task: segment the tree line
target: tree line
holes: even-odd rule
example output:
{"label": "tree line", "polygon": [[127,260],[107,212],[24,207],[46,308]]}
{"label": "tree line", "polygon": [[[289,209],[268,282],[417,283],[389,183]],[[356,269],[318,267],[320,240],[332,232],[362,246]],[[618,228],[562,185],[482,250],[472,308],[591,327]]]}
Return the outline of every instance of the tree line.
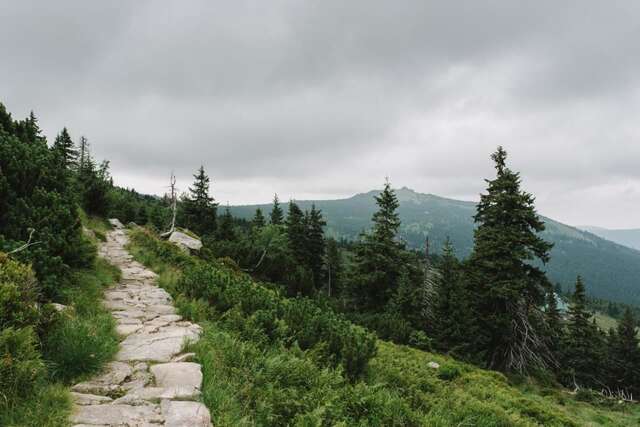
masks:
{"label": "tree line", "polygon": [[577,277],[568,312],[558,310],[558,294],[536,262],[547,263],[552,245],[539,237],[545,226],[536,211],[534,196],[521,189],[521,177],[507,166],[507,152],[500,147],[492,156],[497,176],[489,180],[477,208],[473,252],[465,260],[459,260],[451,243],[447,241],[441,254],[429,256],[407,249],[397,236],[401,223],[397,212],[399,203],[389,181],[376,199],[378,209],[372,218],[372,227],[355,242],[339,242],[324,236],[323,228],[326,223],[319,209],[302,211],[294,200],[289,201],[286,215],[276,194],[271,212],[267,215],[258,208],[251,222],[233,218],[227,208],[219,221],[215,220],[216,203],[209,194],[209,180],[202,167],[195,176],[195,181],[184,201],[182,224],[203,234],[204,248],[200,257],[222,258],[261,279],[283,285],[290,296],[301,295],[315,298],[344,313],[353,320],[375,330],[380,337],[421,348],[438,350],[490,369],[555,379],[570,388],[603,390],[626,398],[638,393],[640,385],[640,354],[634,313],[627,306],[621,314],[617,328],[604,332],[597,326],[581,278]]}

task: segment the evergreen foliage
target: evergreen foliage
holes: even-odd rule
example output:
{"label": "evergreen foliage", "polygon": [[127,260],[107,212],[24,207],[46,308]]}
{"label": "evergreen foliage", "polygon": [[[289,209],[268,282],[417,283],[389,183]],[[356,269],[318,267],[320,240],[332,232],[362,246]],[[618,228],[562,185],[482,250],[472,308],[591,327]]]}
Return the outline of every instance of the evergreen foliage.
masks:
{"label": "evergreen foliage", "polygon": [[281,225],[284,220],[284,214],[280,206],[279,201],[277,194],[274,194],[273,205],[270,215],[270,223],[273,225]]}
{"label": "evergreen foliage", "polygon": [[595,324],[591,321],[592,315],[587,309],[586,302],[585,286],[580,276],[577,277],[572,303],[568,312],[567,331],[563,345],[563,355],[562,362],[563,370],[561,378],[564,384],[568,386],[591,387],[599,388],[603,386],[601,364],[604,355],[603,350],[603,337]]}
{"label": "evergreen foliage", "polygon": [[386,306],[398,286],[401,273],[403,245],[397,241],[396,237],[400,223],[397,211],[399,203],[389,182],[387,181],[381,194],[375,198],[379,208],[372,218],[373,223],[372,232],[362,235],[360,243],[355,248],[354,270],[351,280],[351,292],[356,306],[368,309],[381,309]]}
{"label": "evergreen foliage", "polygon": [[488,181],[487,193],[482,195],[474,220],[478,225],[474,236],[475,246],[468,265],[472,274],[475,307],[481,327],[481,336],[478,342],[479,350],[485,353],[485,363],[492,368],[502,370],[524,372],[532,368],[544,367],[548,360],[548,352],[542,338],[540,309],[544,304],[546,289],[550,286],[543,271],[533,265],[532,261],[548,262],[551,245],[537,235],[546,228],[534,209],[534,197],[520,189],[520,175],[510,170],[506,164],[507,153],[501,146],[492,156],[497,174],[496,178]]}
{"label": "evergreen foliage", "polygon": [[257,208],[253,219],[252,220],[252,226],[259,229],[260,228],[264,227],[266,224],[261,208]]}
{"label": "evergreen foliage", "polygon": [[189,187],[189,193],[183,198],[182,209],[183,218],[182,222],[185,227],[193,231],[199,235],[209,235],[215,233],[216,229],[216,224],[217,204],[209,194],[210,186],[210,179],[206,173],[202,165],[194,176],[194,182],[192,187]]}

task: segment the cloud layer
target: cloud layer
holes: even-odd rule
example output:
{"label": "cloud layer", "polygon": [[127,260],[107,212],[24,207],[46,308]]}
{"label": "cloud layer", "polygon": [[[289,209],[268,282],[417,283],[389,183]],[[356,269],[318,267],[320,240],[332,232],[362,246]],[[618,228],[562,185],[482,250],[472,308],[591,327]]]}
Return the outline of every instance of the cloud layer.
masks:
{"label": "cloud layer", "polygon": [[632,1],[539,1],[527,6],[513,2],[343,1],[301,2],[291,1],[85,2],[6,2],[0,15],[3,65],[0,69],[0,100],[18,116],[35,109],[49,138],[67,125],[74,136],[87,135],[98,158],[110,158],[116,182],[145,192],[162,193],[173,169],[185,190],[193,173],[202,162],[213,178],[215,197],[223,203],[265,202],[277,191],[283,198],[320,198],[344,196],[378,187],[388,175],[395,185],[452,197],[475,199],[492,171],[488,155],[500,143],[510,151],[512,167],[522,172],[525,188],[536,194],[541,213],[572,224],[592,224],[613,227],[640,227],[640,150],[638,122],[640,107],[640,4]]}

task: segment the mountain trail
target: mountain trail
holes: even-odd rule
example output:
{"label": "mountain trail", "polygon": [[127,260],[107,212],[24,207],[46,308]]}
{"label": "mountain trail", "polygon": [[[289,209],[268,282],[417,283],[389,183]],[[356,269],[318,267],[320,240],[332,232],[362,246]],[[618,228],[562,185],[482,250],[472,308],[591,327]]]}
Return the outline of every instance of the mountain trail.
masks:
{"label": "mountain trail", "polygon": [[201,365],[191,362],[194,355],[190,353],[182,353],[184,342],[198,340],[201,330],[200,326],[184,320],[176,314],[170,295],[155,284],[156,274],[134,260],[125,248],[129,238],[118,220],[112,221],[113,230],[108,233],[106,242],[100,246],[99,255],[122,270],[120,283],[106,290],[104,304],[112,313],[117,322],[117,332],[124,337],[114,361],[109,364],[100,376],[73,386],[72,393],[75,403],[71,420],[74,427],[101,426],[140,427],[144,426],[187,427],[210,427],[211,423],[208,409],[198,401],[202,382]]}

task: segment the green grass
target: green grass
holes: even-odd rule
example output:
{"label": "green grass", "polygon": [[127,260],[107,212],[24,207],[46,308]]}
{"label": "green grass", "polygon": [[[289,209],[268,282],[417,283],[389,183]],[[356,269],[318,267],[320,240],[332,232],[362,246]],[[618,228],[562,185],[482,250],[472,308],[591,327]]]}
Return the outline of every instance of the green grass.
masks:
{"label": "green grass", "polygon": [[118,337],[115,331],[115,322],[112,315],[100,304],[104,288],[118,280],[120,272],[104,260],[97,258],[93,269],[74,272],[74,285],[63,290],[66,304],[74,308],[63,314],[62,318],[55,323],[45,338],[43,351],[45,359],[50,362],[50,372],[55,379],[70,383],[98,373],[104,364],[112,359],[118,348]]}
{"label": "green grass", "polygon": [[[180,314],[200,323],[205,331],[199,342],[190,346],[203,368],[203,401],[210,409],[215,426],[271,425],[420,426],[631,426],[640,424],[640,408],[636,405],[599,406],[579,401],[565,390],[533,383],[529,380],[516,382],[499,373],[480,369],[452,358],[378,340],[378,353],[370,362],[364,378],[354,383],[346,380],[340,369],[327,368],[317,364],[313,349],[302,351],[294,345],[286,348],[278,344],[266,345],[236,332],[225,318],[220,319],[204,301],[190,300],[179,294],[180,263],[185,261],[180,254],[161,242],[135,238],[136,230],[129,249],[136,258],[160,274],[159,284],[174,295]],[[440,369],[431,369],[427,364],[433,361],[440,365]]]}
{"label": "green grass", "polygon": [[14,427],[23,426],[67,426],[72,404],[68,386],[98,373],[106,362],[110,361],[118,348],[118,338],[115,331],[115,323],[111,315],[101,304],[104,288],[120,278],[119,270],[101,259],[96,259],[92,269],[74,271],[69,285],[62,289],[63,303],[69,307],[49,324],[42,338],[41,349],[47,369],[34,393],[24,399],[17,399],[7,406],[0,403],[0,426]]}
{"label": "green grass", "polygon": [[48,384],[38,389],[35,394],[24,400],[19,401],[12,407],[3,409],[0,405],[0,426],[7,427],[50,427],[67,426],[72,404],[70,395],[67,387],[61,384]]}

